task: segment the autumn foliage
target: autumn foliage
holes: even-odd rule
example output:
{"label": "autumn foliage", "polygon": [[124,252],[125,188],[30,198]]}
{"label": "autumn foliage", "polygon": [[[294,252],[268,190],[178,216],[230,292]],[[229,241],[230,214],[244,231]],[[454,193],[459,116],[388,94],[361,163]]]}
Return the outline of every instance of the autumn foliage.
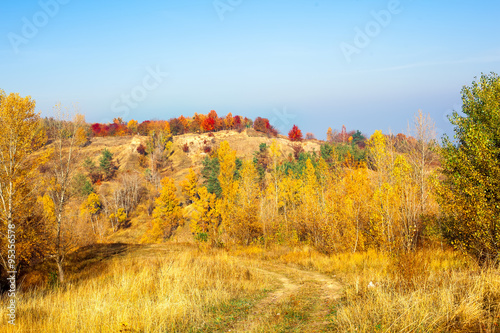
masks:
{"label": "autumn foliage", "polygon": [[[34,100],[0,92],[0,167],[0,224],[5,235],[13,222],[19,230],[20,264],[29,265],[60,252],[62,267],[62,244],[73,239],[59,236],[59,245],[54,245],[54,230],[74,220],[85,240],[78,239],[76,244],[106,241],[128,222],[143,223],[139,238],[144,242],[162,242],[171,238],[186,221],[194,238],[208,246],[229,247],[235,245],[306,244],[324,253],[358,252],[371,249],[386,251],[396,255],[413,252],[423,245],[445,240],[454,248],[466,251],[484,262],[498,259],[499,183],[499,78],[487,75],[463,91],[463,115],[455,114],[451,121],[457,128],[457,143],[446,139],[441,150],[431,134],[430,119],[418,114],[414,133],[389,135],[377,130],[368,139],[359,131],[348,131],[343,125],[341,133],[328,129],[327,138],[318,151],[308,151],[312,143],[304,144],[301,130],[295,124],[288,134],[289,143],[282,137],[275,139],[262,138],[258,150],[251,156],[240,157],[227,141],[218,142],[216,131],[251,129],[276,137],[277,132],[268,119],[259,117],[253,120],[229,113],[222,118],[213,110],[206,114],[160,120],[130,121],[126,123],[119,118],[109,124],[86,124],[82,121],[41,120],[34,112]],[[59,151],[59,160],[71,151],[82,152],[90,137],[135,135],[147,136],[129,158],[139,158],[141,167],[129,184],[117,183],[129,170],[118,160],[124,155],[113,147],[88,150],[76,164],[68,163],[62,178],[53,155]],[[187,143],[174,143],[173,135],[203,132],[198,147],[207,154],[191,153]],[[172,179],[182,173],[171,160],[181,156],[194,164],[183,182]],[[5,238],[0,253],[5,256]],[[305,138],[312,140],[315,136],[308,132]],[[176,153],[177,149],[186,151],[189,155]],[[441,153],[441,162],[437,161],[437,151]]]}
{"label": "autumn foliage", "polygon": [[292,141],[302,141],[303,139],[302,133],[300,129],[295,125],[294,124],[291,130],[290,130],[288,134],[288,138]]}

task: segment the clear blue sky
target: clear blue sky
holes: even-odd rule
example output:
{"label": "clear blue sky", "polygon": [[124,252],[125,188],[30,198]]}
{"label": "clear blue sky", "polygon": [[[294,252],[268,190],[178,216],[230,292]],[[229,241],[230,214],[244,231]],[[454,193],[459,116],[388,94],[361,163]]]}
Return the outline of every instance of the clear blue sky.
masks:
{"label": "clear blue sky", "polygon": [[[305,132],[312,132],[324,139],[328,126],[339,130],[344,123],[348,130],[358,129],[369,135],[376,129],[397,132],[406,130],[407,122],[419,108],[432,115],[440,134],[453,132],[445,116],[461,106],[460,89],[482,73],[500,72],[500,28],[498,22],[500,3],[496,1],[444,1],[278,0],[114,1],[43,0],[39,1],[4,1],[0,15],[0,89],[33,96],[42,115],[51,115],[53,105],[59,101],[68,106],[77,103],[89,122],[107,122],[120,115],[125,120],[165,119],[216,110],[220,116],[230,112],[253,118],[260,116],[270,118],[283,134],[295,123]],[[373,12],[382,13],[377,22]]]}

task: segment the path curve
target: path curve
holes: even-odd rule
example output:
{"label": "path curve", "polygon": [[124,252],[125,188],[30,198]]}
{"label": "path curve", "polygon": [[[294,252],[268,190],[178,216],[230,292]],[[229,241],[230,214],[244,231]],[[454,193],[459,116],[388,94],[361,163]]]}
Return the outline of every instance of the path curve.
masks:
{"label": "path curve", "polygon": [[314,309],[310,314],[310,319],[307,325],[310,332],[315,332],[320,331],[329,324],[326,319],[330,311],[331,304],[341,299],[342,287],[339,282],[330,277],[320,273],[291,267],[286,265],[268,264],[263,265],[258,265],[263,268],[253,268],[261,273],[272,277],[280,282],[280,287],[276,290],[268,295],[254,306],[246,317],[235,324],[230,332],[254,332],[267,331],[269,327],[265,328],[266,322],[266,317],[279,315],[279,304],[288,300],[292,297],[301,297],[301,293],[314,291],[315,300]]}

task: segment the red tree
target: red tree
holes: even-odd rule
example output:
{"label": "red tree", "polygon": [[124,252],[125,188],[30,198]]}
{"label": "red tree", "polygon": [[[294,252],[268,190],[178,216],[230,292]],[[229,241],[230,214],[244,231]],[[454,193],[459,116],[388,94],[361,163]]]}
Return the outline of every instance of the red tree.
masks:
{"label": "red tree", "polygon": [[99,135],[101,131],[101,124],[97,123],[95,123],[91,125],[91,127],[92,133],[94,137]]}
{"label": "red tree", "polygon": [[302,133],[300,129],[295,125],[293,125],[293,127],[288,134],[289,139],[292,141],[302,141],[303,139]]}
{"label": "red tree", "polygon": [[216,120],[215,119],[210,117],[206,117],[203,121],[202,124],[203,130],[206,132],[210,132],[214,130],[215,128],[215,124]]}

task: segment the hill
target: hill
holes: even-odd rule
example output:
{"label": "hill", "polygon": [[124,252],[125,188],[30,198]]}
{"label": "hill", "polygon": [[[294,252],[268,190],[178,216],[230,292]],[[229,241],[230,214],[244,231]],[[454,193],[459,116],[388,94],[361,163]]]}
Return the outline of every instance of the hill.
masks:
{"label": "hill", "polygon": [[[166,164],[159,171],[159,178],[168,177],[173,178],[178,190],[178,196],[183,197],[179,185],[186,176],[191,168],[200,174],[202,167],[202,162],[209,154],[206,150],[214,151],[224,140],[236,151],[236,156],[244,160],[253,158],[255,152],[259,151],[259,146],[263,143],[269,146],[274,139],[280,144],[282,156],[288,156],[294,152],[293,146],[300,145],[305,152],[320,152],[321,141],[315,140],[308,140],[301,142],[292,142],[283,136],[272,138],[265,134],[250,128],[242,131],[230,130],[225,130],[212,133],[176,135],[172,137],[173,147]],[[106,149],[113,154],[113,160],[118,170],[112,179],[100,181],[94,184],[95,191],[102,197],[110,196],[120,185],[121,175],[133,174],[140,178],[140,183],[147,184],[146,177],[148,166],[141,166],[140,160],[141,156],[137,150],[140,145],[146,146],[150,136],[136,135],[132,136],[120,136],[92,137],[80,150],[75,161],[75,173],[87,174],[83,165],[85,160],[90,159],[98,166],[101,153]],[[108,235],[107,242],[137,243],[150,226],[152,218],[151,213],[155,189],[149,188],[142,194],[146,197],[129,216],[127,224],[115,232]],[[176,241],[189,242],[193,241],[189,228],[189,223],[186,223],[172,239]],[[77,199],[67,209],[74,212],[81,199]],[[189,219],[191,209],[187,207],[185,216]],[[189,149],[184,151],[186,145]]]}

